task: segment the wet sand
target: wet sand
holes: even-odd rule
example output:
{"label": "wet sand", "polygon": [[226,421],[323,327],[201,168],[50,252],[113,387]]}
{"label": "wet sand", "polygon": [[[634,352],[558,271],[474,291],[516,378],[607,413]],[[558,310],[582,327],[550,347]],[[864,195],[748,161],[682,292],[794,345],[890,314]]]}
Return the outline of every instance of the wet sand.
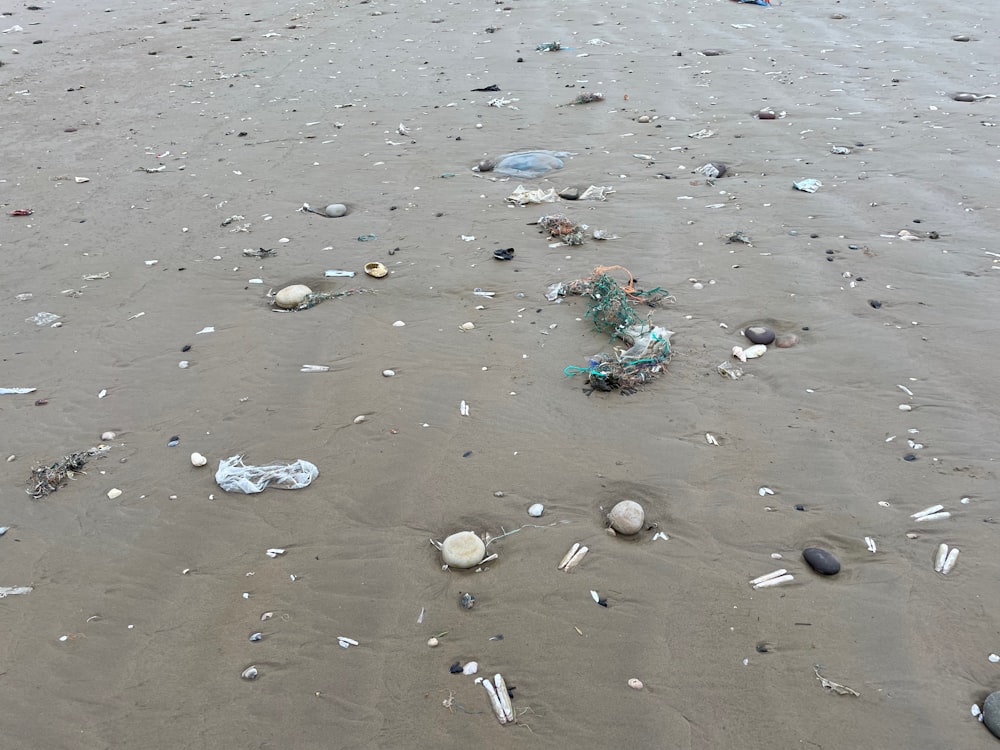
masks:
{"label": "wet sand", "polygon": [[[968,711],[1000,683],[988,653],[1000,652],[995,468],[1000,421],[990,385],[997,370],[998,131],[997,101],[954,102],[952,92],[997,93],[997,12],[986,2],[944,6],[822,2],[764,7],[703,0],[686,4],[434,3],[297,4],[10,8],[0,41],[2,91],[2,387],[37,387],[31,395],[0,395],[4,457],[0,465],[1,585],[36,587],[0,602],[0,695],[7,709],[3,745],[10,748],[547,747],[992,747],[995,741]],[[618,263],[675,300],[648,313],[675,333],[668,372],[632,396],[592,392],[562,372],[610,346],[586,318],[586,299],[544,300],[546,287]],[[530,147],[575,152],[563,168],[532,187],[614,186],[609,200],[513,208],[504,201],[520,181],[469,171],[482,158]],[[219,460],[240,453],[253,465],[306,458],[321,471],[308,489],[224,494],[212,478]],[[524,526],[490,546],[501,558],[478,574],[444,570],[430,541],[465,528],[494,536]],[[38,501],[23,492],[33,467],[96,444],[107,429],[119,436],[74,482]],[[755,321],[802,339],[747,363],[739,381],[716,372]],[[500,727],[481,687],[448,666],[473,660],[513,685],[519,725]],[[620,498],[638,499],[666,539],[608,537],[602,514]],[[554,248],[531,222],[558,211],[621,239]],[[266,294],[293,282],[322,291],[373,290],[286,315],[273,312]],[[830,549],[844,568],[832,579],[812,574],[800,557],[806,546]],[[785,566],[795,582],[754,592],[747,580]],[[948,577],[932,570],[939,543],[962,549]],[[592,550],[573,574],[555,568],[574,541]],[[297,208],[345,201],[349,215],[328,220]],[[953,517],[919,524],[910,515],[939,502]],[[834,695],[817,681],[814,666],[861,696]],[[714,183],[694,171],[711,160],[729,165]],[[62,316],[58,329],[25,321],[42,310]],[[588,90],[605,94],[602,103],[560,107]],[[360,273],[374,259],[392,271],[382,280]],[[816,194],[793,191],[793,180],[821,179]],[[356,279],[323,278],[325,269],[356,270]],[[457,606],[463,591],[477,595],[473,611]],[[517,250],[510,263],[491,257],[502,246]],[[191,467],[192,450],[208,456],[208,468]],[[901,240],[901,230],[939,239]],[[763,106],[786,116],[755,119]],[[753,246],[725,240],[745,231]]]}

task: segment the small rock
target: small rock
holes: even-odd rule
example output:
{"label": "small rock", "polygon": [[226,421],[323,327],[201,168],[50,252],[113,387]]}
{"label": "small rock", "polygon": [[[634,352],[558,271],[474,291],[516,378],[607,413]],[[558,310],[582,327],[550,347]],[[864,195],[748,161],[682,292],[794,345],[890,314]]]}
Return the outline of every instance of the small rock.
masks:
{"label": "small rock", "polygon": [[772,329],[763,325],[756,325],[745,328],[744,335],[754,344],[768,345],[775,341],[776,336]]}
{"label": "small rock", "polygon": [[392,377],[396,375],[395,371],[391,369],[386,369],[382,371],[382,375],[387,378]]}
{"label": "small rock", "polygon": [[812,569],[819,574],[829,576],[835,575],[840,572],[841,567],[839,562],[832,553],[821,548],[811,547],[803,550],[803,558]]}
{"label": "small rock", "polygon": [[544,511],[544,505],[540,503],[537,503],[530,506],[527,511],[529,516],[536,518],[541,517]]}
{"label": "small rock", "polygon": [[342,217],[348,213],[348,207],[344,204],[336,203],[325,206],[324,212],[328,216],[334,218]]}
{"label": "small rock", "polygon": [[486,555],[486,546],[482,539],[472,531],[461,531],[448,536],[443,542],[441,548],[442,559],[448,566],[465,569],[474,567],[479,564]]}
{"label": "small rock", "polygon": [[650,118],[649,115],[642,115],[640,116],[639,116],[637,121],[644,124],[650,122]]}
{"label": "small rock", "polygon": [[1000,690],[990,694],[983,703],[982,712],[983,722],[989,730],[995,737],[1000,738]]}
{"label": "small rock", "polygon": [[775,337],[774,345],[779,348],[789,348],[799,343],[800,339],[796,334],[791,333],[789,334],[783,334]]}
{"label": "small rock", "polygon": [[643,689],[644,685],[640,679],[634,678],[630,678],[627,683],[630,688],[637,690]]}
{"label": "small rock", "polygon": [[119,497],[123,494],[122,490],[117,488],[113,488],[107,492],[107,497],[112,500],[113,500]]}
{"label": "small rock", "polygon": [[612,529],[621,534],[630,535],[636,534],[642,529],[644,522],[644,510],[640,504],[631,500],[623,500],[616,504],[608,515],[608,519]]}
{"label": "small rock", "polygon": [[565,200],[577,200],[579,197],[581,192],[578,187],[568,187],[559,192],[560,197]]}
{"label": "small rock", "polygon": [[116,439],[116,433],[112,431],[107,431],[101,434],[101,441],[112,441]]}
{"label": "small rock", "polygon": [[466,322],[460,325],[460,329],[464,331],[472,331],[475,327],[474,323],[470,322]]}
{"label": "small rock", "polygon": [[439,644],[439,639],[435,637],[431,637],[427,642],[427,646],[431,648],[436,648]]}
{"label": "small rock", "polygon": [[292,309],[296,307],[304,301],[306,297],[313,292],[308,286],[300,284],[296,284],[285,287],[277,292],[274,299],[275,305],[280,308],[285,309]]}

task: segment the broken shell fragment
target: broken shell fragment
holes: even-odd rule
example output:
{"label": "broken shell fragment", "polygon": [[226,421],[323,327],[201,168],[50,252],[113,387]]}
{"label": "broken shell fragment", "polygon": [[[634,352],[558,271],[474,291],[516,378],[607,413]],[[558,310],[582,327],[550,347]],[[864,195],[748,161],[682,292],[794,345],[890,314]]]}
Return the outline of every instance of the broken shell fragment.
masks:
{"label": "broken shell fragment", "polygon": [[113,500],[119,497],[123,494],[122,490],[115,488],[111,488],[107,493],[107,497],[112,500]]}
{"label": "broken shell fragment", "polygon": [[312,294],[312,290],[308,286],[301,284],[295,284],[283,288],[277,292],[274,298],[274,304],[278,307],[284,309],[294,309],[304,302],[307,297]]}
{"label": "broken shell fragment", "polygon": [[251,665],[241,672],[241,677],[246,680],[253,680],[257,678],[259,674],[258,670],[255,666]]}
{"label": "broken shell fragment", "polygon": [[438,646],[440,642],[437,637],[430,637],[427,642],[427,647],[434,648]]}
{"label": "broken shell fragment", "polygon": [[444,539],[440,547],[443,561],[448,565],[452,567],[465,569],[474,567],[482,561],[486,554],[486,546],[482,539],[472,531],[461,531],[453,534]]}
{"label": "broken shell fragment", "polygon": [[115,432],[111,431],[107,431],[101,434],[101,441],[111,441],[115,440],[117,436]]}
{"label": "broken shell fragment", "polygon": [[643,690],[644,685],[640,679],[634,678],[630,678],[627,683],[630,688],[637,690]]}
{"label": "broken shell fragment", "polygon": [[461,330],[466,331],[470,331],[476,328],[473,322],[465,322],[459,326]]}
{"label": "broken shell fragment", "polygon": [[207,465],[207,458],[201,454],[197,452],[193,452],[190,458],[192,465],[196,467],[201,467]]}
{"label": "broken shell fragment", "polygon": [[536,518],[541,517],[544,511],[544,505],[540,503],[535,503],[529,507],[527,511],[529,516]]}
{"label": "broken shell fragment", "polygon": [[616,532],[627,535],[633,535],[642,529],[644,521],[644,510],[640,504],[631,500],[623,500],[615,505],[607,517],[611,526]]}

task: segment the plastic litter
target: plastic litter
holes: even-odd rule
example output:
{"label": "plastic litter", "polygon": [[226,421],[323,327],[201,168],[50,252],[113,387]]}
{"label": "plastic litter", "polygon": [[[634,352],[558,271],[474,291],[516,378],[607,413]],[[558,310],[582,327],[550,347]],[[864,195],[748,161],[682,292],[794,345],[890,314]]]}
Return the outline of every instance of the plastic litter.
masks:
{"label": "plastic litter", "polygon": [[29,586],[14,586],[12,587],[0,586],[0,598],[5,598],[11,595],[20,595],[29,593],[33,591],[33,587]]}
{"label": "plastic litter", "polygon": [[518,185],[511,194],[505,200],[509,203],[521,206],[531,204],[537,204],[549,202],[555,202],[557,198],[554,187],[547,190],[539,188],[526,188],[522,185]]}
{"label": "plastic litter", "polygon": [[32,322],[39,326],[43,326],[50,325],[59,320],[61,316],[47,312],[40,312],[35,315],[25,320],[25,322]]}
{"label": "plastic litter", "polygon": [[805,192],[814,193],[822,186],[822,182],[820,180],[812,178],[808,178],[794,183],[793,184],[794,189]]}
{"label": "plastic litter", "polygon": [[352,279],[356,275],[354,271],[336,270],[326,270],[324,274],[325,277],[352,277]]}
{"label": "plastic litter", "polygon": [[248,466],[244,464],[242,455],[237,455],[220,461],[215,477],[217,483],[224,491],[254,494],[261,492],[272,484],[278,489],[299,489],[308,486],[319,474],[318,468],[310,462],[300,459],[288,464],[273,464],[265,466]]}
{"label": "plastic litter", "polygon": [[551,171],[563,168],[564,164],[563,158],[576,155],[571,152],[543,150],[535,150],[504,154],[497,158],[493,171],[515,177],[530,179],[539,177]]}
{"label": "plastic litter", "polygon": [[33,387],[29,388],[14,387],[10,388],[0,388],[0,395],[17,394],[26,394],[31,393],[37,390],[37,389]]}

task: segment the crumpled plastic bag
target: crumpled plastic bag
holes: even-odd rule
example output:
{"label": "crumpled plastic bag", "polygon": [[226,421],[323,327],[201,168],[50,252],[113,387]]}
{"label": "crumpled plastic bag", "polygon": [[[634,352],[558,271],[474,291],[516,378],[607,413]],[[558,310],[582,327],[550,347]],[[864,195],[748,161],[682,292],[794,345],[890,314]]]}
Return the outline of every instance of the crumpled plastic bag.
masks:
{"label": "crumpled plastic bag", "polygon": [[555,202],[557,198],[554,187],[547,190],[539,188],[525,188],[524,185],[519,185],[505,200],[509,203],[522,206],[530,204],[539,204],[545,202]]}
{"label": "crumpled plastic bag", "polygon": [[299,489],[308,486],[319,474],[318,468],[310,462],[300,459],[288,464],[275,464],[264,466],[248,466],[244,464],[242,455],[237,455],[220,461],[215,477],[217,483],[224,491],[254,494],[261,492],[271,484],[280,489]]}

